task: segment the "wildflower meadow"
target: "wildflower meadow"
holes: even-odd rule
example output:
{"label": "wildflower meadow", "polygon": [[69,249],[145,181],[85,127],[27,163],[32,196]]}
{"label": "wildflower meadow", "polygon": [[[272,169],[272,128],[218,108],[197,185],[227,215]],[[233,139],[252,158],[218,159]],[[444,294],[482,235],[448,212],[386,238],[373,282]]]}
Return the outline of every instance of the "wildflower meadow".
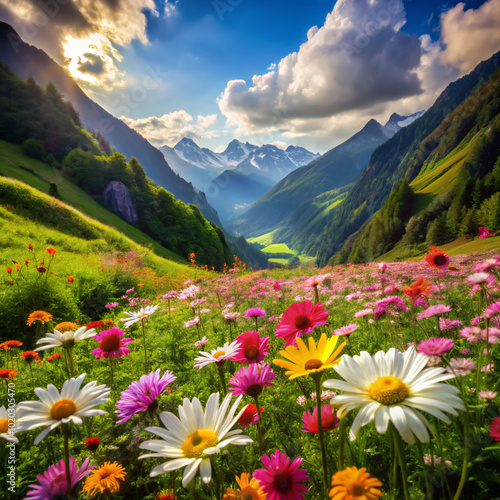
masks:
{"label": "wildflower meadow", "polygon": [[[89,286],[54,247],[27,250],[45,255],[34,263],[8,265],[5,279],[12,317],[9,324],[23,323],[18,330],[2,331],[0,427],[2,473],[1,497],[37,500],[62,498],[280,500],[320,499],[349,500],[403,499],[486,500],[500,498],[500,407],[498,371],[500,360],[500,255],[494,252],[450,257],[435,246],[419,261],[257,271],[244,268],[238,259],[221,274],[198,268],[192,255],[190,279],[178,283],[161,281],[152,271],[138,275],[141,263],[120,278],[107,287],[106,305],[85,313],[79,306],[78,286]],[[29,309],[14,306],[17,298],[30,296]],[[71,298],[72,308],[61,307],[64,297]]]}

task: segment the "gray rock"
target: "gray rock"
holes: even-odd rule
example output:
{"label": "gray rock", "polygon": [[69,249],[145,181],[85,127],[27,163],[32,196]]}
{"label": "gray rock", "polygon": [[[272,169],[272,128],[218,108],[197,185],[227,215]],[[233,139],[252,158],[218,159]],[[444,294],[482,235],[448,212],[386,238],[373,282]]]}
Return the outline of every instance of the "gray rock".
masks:
{"label": "gray rock", "polygon": [[138,223],[138,216],[132,201],[132,197],[129,190],[122,182],[116,181],[110,181],[106,187],[103,196],[104,203],[109,207],[111,211],[120,216],[131,223]]}

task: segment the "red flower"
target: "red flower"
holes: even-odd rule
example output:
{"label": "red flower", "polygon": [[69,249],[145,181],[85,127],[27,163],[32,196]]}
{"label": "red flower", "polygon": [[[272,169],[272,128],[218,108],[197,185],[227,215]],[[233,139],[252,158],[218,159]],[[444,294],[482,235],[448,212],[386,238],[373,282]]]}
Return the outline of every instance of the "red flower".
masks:
{"label": "red flower", "polygon": [[295,344],[295,338],[303,333],[309,333],[313,330],[315,326],[326,324],[329,313],[323,308],[323,304],[319,302],[314,307],[310,299],[303,302],[292,304],[284,313],[281,320],[276,326],[276,331],[275,335],[283,338],[286,342],[285,347]]}
{"label": "red flower", "polygon": [[9,350],[12,348],[15,348],[23,345],[23,343],[19,341],[15,340],[9,340],[0,344],[0,349]]}
{"label": "red flower", "polygon": [[[245,427],[249,425],[257,422],[258,418],[257,408],[255,404],[249,404],[244,411],[238,420],[241,427]],[[259,406],[260,414],[265,410]]]}
{"label": "red flower", "polygon": [[51,363],[52,362],[57,359],[62,358],[62,356],[61,354],[56,352],[51,356],[47,358],[47,361]]}
{"label": "red flower", "polygon": [[38,353],[34,351],[26,351],[19,357],[21,357],[26,361],[29,363],[30,363],[34,360],[38,362],[39,358],[40,360]]}
{"label": "red flower", "polygon": [[33,245],[32,244],[28,244],[28,248],[31,250],[33,250]]}
{"label": "red flower", "polygon": [[71,283],[75,281],[75,279],[71,276],[70,275],[67,279],[69,283],[70,282]]}
{"label": "red flower", "polygon": [[48,253],[52,256],[54,256],[56,252],[55,248],[49,247],[46,249]]}
{"label": "red flower", "polygon": [[99,439],[96,437],[91,437],[86,440],[84,444],[90,451],[95,451],[98,447],[100,443]]}
{"label": "red flower", "polygon": [[36,266],[37,271],[41,273],[45,273],[46,272],[46,268],[44,267],[40,267]]}
{"label": "red flower", "polygon": [[7,271],[8,274],[11,274],[12,272],[12,267],[7,267],[6,271]]}
{"label": "red flower", "polygon": [[432,246],[429,253],[425,255],[425,260],[430,266],[435,267],[441,269],[447,269],[449,262],[449,258],[446,253],[439,250],[439,247],[435,246]]}
{"label": "red flower", "polygon": [[16,370],[10,369],[4,369],[0,370],[0,380],[3,379],[5,380],[12,379],[16,376],[17,372]]}
{"label": "red flower", "polygon": [[[324,431],[334,430],[333,429],[338,426],[339,422],[337,415],[333,412],[330,404],[326,404],[321,409],[321,417],[322,427]],[[314,407],[313,414],[309,411],[303,413],[303,418],[302,418],[305,429],[302,430],[302,432],[308,432],[318,434],[319,432],[318,428],[318,424],[317,407]]]}
{"label": "red flower", "polygon": [[412,304],[419,296],[427,296],[430,290],[431,284],[425,281],[424,277],[421,276],[413,283],[409,286],[403,288],[403,292],[411,298]]}
{"label": "red flower", "polygon": [[25,263],[26,267],[29,263],[29,261],[26,260]]}

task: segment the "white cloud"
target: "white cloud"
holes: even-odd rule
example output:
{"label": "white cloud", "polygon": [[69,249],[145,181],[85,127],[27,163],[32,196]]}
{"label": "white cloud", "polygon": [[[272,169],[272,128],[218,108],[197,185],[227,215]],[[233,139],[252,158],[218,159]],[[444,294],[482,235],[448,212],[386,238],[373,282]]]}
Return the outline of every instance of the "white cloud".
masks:
{"label": "white cloud", "polygon": [[477,9],[464,10],[466,4],[460,3],[441,15],[442,38],[447,47],[442,54],[442,61],[458,67],[464,72],[470,71],[481,61],[487,59],[494,53],[500,49],[500,0],[489,0]]}
{"label": "white cloud", "polygon": [[176,0],[175,2],[171,2],[167,0],[165,3],[164,12],[164,16],[167,17],[168,17],[174,14],[177,7],[177,5],[178,1]]}
{"label": "white cloud", "polygon": [[313,27],[308,31],[308,39],[298,50],[285,57],[279,62],[277,70],[253,77],[251,87],[244,80],[231,80],[218,100],[221,111],[226,117],[229,126],[236,126],[239,133],[248,134],[293,129],[295,121],[325,119],[354,109],[367,110],[378,104],[422,93],[421,83],[417,73],[421,56],[421,45],[419,39],[399,31],[405,22],[405,12],[401,0],[339,0],[321,28]]}
{"label": "white cloud", "polygon": [[267,69],[269,71],[275,71],[277,66],[276,63],[271,63]]}
{"label": "white cloud", "polygon": [[216,113],[208,116],[198,115],[195,121],[191,115],[184,110],[178,110],[159,117],[152,116],[135,120],[127,117],[120,117],[120,119],[147,139],[157,146],[166,144],[172,147],[181,139],[184,137],[195,139],[212,139],[218,137],[218,133],[214,128],[217,117]]}

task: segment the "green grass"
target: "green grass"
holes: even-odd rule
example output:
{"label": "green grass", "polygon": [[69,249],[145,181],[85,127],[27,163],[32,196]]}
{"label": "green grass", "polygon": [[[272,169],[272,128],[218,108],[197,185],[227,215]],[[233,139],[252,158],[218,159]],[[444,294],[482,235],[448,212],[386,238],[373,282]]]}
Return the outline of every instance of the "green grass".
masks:
{"label": "green grass", "polygon": [[296,255],[296,253],[292,250],[284,243],[276,243],[268,246],[263,249],[262,248],[262,252],[267,253],[276,253]]}
{"label": "green grass", "polygon": [[270,232],[257,237],[248,238],[247,241],[251,243],[256,243],[258,244],[267,246],[272,244],[273,242],[273,235],[276,231],[277,230]]}
{"label": "green grass", "polygon": [[[102,206],[88,194],[64,176],[56,169],[40,161],[28,157],[23,154],[20,146],[0,140],[0,175],[18,180],[44,193],[48,193],[50,183],[56,184],[62,201],[74,207],[88,216],[102,223],[115,228],[133,241],[142,246],[148,246],[159,256],[181,263],[186,262],[182,257],[166,249],[144,233]],[[34,171],[37,176],[19,167],[26,167]]]}
{"label": "green grass", "polygon": [[280,258],[272,258],[268,260],[270,261],[268,262],[276,263],[284,266],[288,265],[289,262],[288,259]]}

